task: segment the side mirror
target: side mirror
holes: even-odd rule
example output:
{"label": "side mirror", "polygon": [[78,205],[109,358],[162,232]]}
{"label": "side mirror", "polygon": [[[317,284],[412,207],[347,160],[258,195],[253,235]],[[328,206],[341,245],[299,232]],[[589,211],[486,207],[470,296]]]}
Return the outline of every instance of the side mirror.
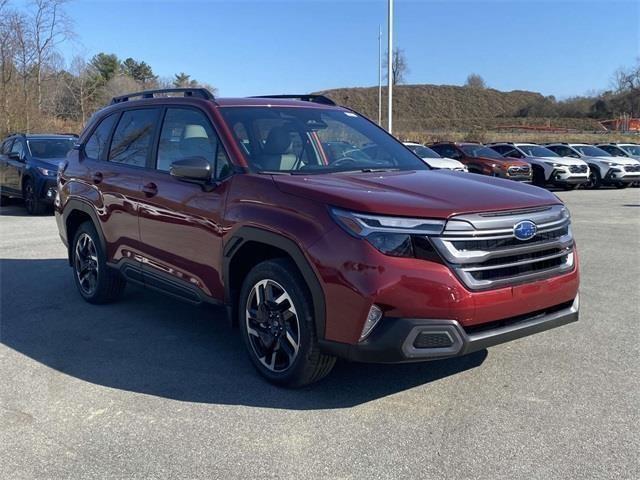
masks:
{"label": "side mirror", "polygon": [[21,161],[23,160],[20,154],[16,152],[11,152],[8,154],[8,158],[11,160]]}
{"label": "side mirror", "polygon": [[194,156],[175,161],[170,166],[169,171],[170,175],[182,181],[199,184],[201,185],[207,190],[214,186],[211,182],[212,172],[212,168],[209,162],[204,157],[198,156]]}

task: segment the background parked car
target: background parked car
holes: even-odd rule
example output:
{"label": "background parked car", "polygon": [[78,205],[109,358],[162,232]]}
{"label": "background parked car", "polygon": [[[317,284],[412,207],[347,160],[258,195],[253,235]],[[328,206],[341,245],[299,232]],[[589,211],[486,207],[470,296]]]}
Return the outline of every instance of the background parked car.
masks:
{"label": "background parked car", "polygon": [[520,181],[528,182],[532,181],[531,168],[529,164],[518,159],[506,158],[481,144],[468,142],[464,143],[448,142],[440,142],[429,146],[442,156],[458,160],[467,166],[469,172],[487,175]]}
{"label": "background parked car", "polygon": [[549,149],[566,158],[576,158],[585,161],[589,166],[590,170],[589,181],[586,186],[589,188],[598,188],[603,185],[612,185],[618,188],[625,188],[634,182],[640,180],[640,163],[636,160],[625,157],[614,157],[604,150],[592,145],[575,143],[571,144],[565,143],[547,144]]}
{"label": "background parked car", "polygon": [[582,184],[588,183],[589,177],[589,169],[587,164],[582,160],[571,158],[563,158],[551,150],[540,145],[529,143],[505,143],[489,144],[490,148],[507,157],[521,159],[531,164],[532,172],[532,179],[534,184],[541,187],[549,185],[559,186],[567,190],[571,190]]}
{"label": "background parked car", "polygon": [[56,175],[59,167],[77,140],[75,135],[53,135],[17,134],[8,137],[4,140],[0,149],[0,194],[2,198],[11,197],[24,199],[26,208],[29,214],[35,215],[44,213],[54,200],[56,193]]}
{"label": "background parked car", "polygon": [[447,157],[443,157],[433,150],[421,144],[412,142],[404,142],[404,145],[408,147],[411,150],[433,169],[445,169],[457,171],[468,172],[467,167],[459,161]]}

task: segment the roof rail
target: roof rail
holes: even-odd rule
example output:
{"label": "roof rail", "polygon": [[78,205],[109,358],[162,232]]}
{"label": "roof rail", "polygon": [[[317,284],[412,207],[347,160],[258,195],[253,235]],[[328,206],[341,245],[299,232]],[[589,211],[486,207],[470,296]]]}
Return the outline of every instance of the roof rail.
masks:
{"label": "roof rail", "polygon": [[262,98],[285,99],[296,99],[309,102],[328,105],[337,105],[333,100],[328,97],[324,95],[314,94],[304,94],[300,95],[290,94],[284,95],[269,95],[253,96],[249,98]]}
{"label": "roof rail", "polygon": [[163,89],[148,90],[126,94],[112,98],[111,105],[123,102],[129,101],[131,97],[138,97],[145,99],[155,98],[155,95],[175,93],[182,93],[184,97],[194,97],[203,98],[209,100],[215,100],[213,95],[207,88],[169,88]]}

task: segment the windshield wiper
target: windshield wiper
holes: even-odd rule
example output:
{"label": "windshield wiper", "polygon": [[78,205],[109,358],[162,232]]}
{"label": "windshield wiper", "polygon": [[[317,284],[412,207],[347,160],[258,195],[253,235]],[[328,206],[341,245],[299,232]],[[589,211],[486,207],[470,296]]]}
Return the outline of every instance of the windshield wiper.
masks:
{"label": "windshield wiper", "polygon": [[389,167],[387,168],[382,167],[378,168],[362,168],[358,169],[340,170],[335,171],[334,173],[352,173],[356,172],[369,173],[374,173],[394,171],[400,171],[400,169],[399,168]]}

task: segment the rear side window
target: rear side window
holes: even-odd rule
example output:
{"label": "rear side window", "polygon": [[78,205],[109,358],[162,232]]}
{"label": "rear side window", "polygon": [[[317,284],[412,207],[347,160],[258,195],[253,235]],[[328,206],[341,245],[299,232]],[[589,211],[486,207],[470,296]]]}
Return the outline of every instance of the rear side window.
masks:
{"label": "rear side window", "polygon": [[107,151],[109,136],[116,121],[119,114],[112,114],[101,121],[101,122],[87,141],[84,148],[85,156],[90,159],[95,160],[100,160],[104,159]]}
{"label": "rear side window", "polygon": [[122,115],[114,133],[109,154],[109,161],[122,164],[140,167],[145,167],[151,150],[154,133],[158,118],[159,109],[139,109],[135,110],[125,111]]}
{"label": "rear side window", "polygon": [[9,139],[4,142],[0,151],[1,154],[6,155],[10,152],[12,141],[13,143],[13,139]]}
{"label": "rear side window", "polygon": [[497,145],[489,147],[496,151],[502,155],[504,155],[508,152],[514,151],[512,150],[514,149],[510,146],[502,145]]}
{"label": "rear side window", "polygon": [[456,148],[450,145],[436,145],[429,147],[443,157],[452,158],[459,158],[460,156]]}
{"label": "rear side window", "polygon": [[206,159],[210,164],[217,178],[225,177],[230,171],[229,161],[210,122],[204,113],[197,110],[185,108],[169,108],[166,113],[161,131],[158,149],[156,168],[161,171],[169,171],[171,164],[175,161],[192,157],[201,157]]}

